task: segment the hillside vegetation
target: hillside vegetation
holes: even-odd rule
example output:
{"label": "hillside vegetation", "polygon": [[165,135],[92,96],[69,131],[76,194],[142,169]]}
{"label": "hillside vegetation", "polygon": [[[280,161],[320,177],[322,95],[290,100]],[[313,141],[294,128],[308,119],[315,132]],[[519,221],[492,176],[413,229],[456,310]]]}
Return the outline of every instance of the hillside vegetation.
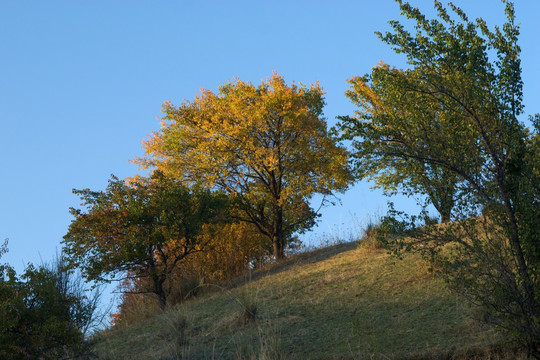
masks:
{"label": "hillside vegetation", "polygon": [[355,243],[346,243],[295,256],[280,265],[253,274],[226,288],[208,285],[206,294],[178,305],[172,309],[130,326],[106,331],[95,338],[95,353],[102,359],[341,359],[352,359],[505,358],[501,335],[478,320],[483,314],[448,291],[443,283],[434,277],[420,257],[411,254],[403,261],[390,256],[383,250],[372,249]]}

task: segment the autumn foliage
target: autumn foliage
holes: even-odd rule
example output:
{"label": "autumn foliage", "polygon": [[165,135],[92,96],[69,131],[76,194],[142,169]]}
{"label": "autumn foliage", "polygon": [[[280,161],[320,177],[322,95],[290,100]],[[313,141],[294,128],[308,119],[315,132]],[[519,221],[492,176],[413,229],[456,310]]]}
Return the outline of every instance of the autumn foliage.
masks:
{"label": "autumn foliage", "polygon": [[144,143],[147,156],[135,161],[146,168],[158,169],[186,184],[201,184],[209,188],[218,188],[231,196],[234,209],[233,216],[238,220],[252,224],[265,236],[273,247],[274,257],[278,259],[283,258],[285,249],[295,233],[300,233],[309,229],[314,225],[317,214],[310,206],[309,202],[315,194],[330,196],[334,193],[346,190],[352,180],[348,167],[348,153],[328,132],[323,114],[324,99],[322,90],[318,84],[309,86],[287,85],[281,75],[275,74],[258,86],[237,79],[220,87],[217,93],[205,90],[192,101],[185,101],[179,107],[166,102],[163,107],[164,116],[160,130],[152,134]]}
{"label": "autumn foliage", "polygon": [[[271,249],[265,237],[250,223],[234,223],[211,224],[203,226],[201,233],[201,239],[206,245],[206,251],[197,252],[186,258],[175,268],[166,282],[166,287],[170,289],[167,295],[167,304],[172,305],[183,302],[209,290],[215,290],[215,285],[222,286],[266,265],[271,261]],[[157,300],[140,295],[153,287],[147,278],[136,278],[126,279],[120,288],[123,292],[121,304],[117,312],[112,315],[113,326],[125,326],[155,314],[160,309]]]}

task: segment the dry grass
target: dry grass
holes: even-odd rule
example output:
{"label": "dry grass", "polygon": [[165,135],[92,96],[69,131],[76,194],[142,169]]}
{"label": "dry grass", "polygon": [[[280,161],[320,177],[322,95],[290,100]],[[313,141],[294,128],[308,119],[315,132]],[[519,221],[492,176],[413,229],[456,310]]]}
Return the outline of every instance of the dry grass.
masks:
{"label": "dry grass", "polygon": [[[501,349],[490,351],[503,340],[495,331],[473,320],[475,311],[449,292],[441,281],[433,278],[420,258],[409,254],[403,261],[390,257],[382,250],[347,243],[296,256],[283,263],[252,275],[249,281],[238,281],[230,287],[181,304],[172,311],[123,329],[113,330],[99,336],[95,348],[101,359],[234,359],[239,358],[262,359],[420,359],[441,358],[486,359],[506,356]],[[175,314],[181,314],[181,326],[170,326]]]}

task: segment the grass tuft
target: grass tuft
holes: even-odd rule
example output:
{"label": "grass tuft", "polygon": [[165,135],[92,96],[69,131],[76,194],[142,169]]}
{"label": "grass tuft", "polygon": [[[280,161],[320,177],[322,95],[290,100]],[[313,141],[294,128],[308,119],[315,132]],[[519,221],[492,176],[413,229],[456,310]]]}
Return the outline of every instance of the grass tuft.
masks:
{"label": "grass tuft", "polygon": [[187,320],[185,317],[178,313],[171,312],[172,317],[169,318],[171,332],[174,340],[174,345],[179,349],[183,348],[188,343],[187,332],[188,325]]}
{"label": "grass tuft", "polygon": [[241,305],[241,309],[240,313],[238,317],[238,321],[239,325],[246,325],[255,322],[258,318],[258,314],[260,306],[260,302],[258,296],[258,291],[251,286],[247,286],[242,289],[237,296],[237,302]]}
{"label": "grass tuft", "polygon": [[380,217],[373,218],[369,216],[365,221],[362,227],[361,236],[358,241],[361,247],[366,249],[373,250],[377,250],[384,249],[385,245],[381,239],[380,231],[381,227]]}
{"label": "grass tuft", "polygon": [[259,325],[257,329],[258,333],[255,341],[251,343],[245,343],[237,344],[236,353],[236,360],[283,360],[288,359],[281,349],[281,333],[269,322]]}

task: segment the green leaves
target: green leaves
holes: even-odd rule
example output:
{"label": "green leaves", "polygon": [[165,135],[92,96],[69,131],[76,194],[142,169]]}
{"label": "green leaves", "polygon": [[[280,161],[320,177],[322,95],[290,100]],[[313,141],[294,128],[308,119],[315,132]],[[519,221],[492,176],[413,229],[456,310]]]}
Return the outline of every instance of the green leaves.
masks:
{"label": "green leaves", "polygon": [[538,281],[540,228],[537,223],[540,214],[538,165],[537,150],[538,134],[531,134],[517,118],[523,112],[520,49],[517,43],[519,28],[515,23],[513,4],[505,1],[507,21],[502,28],[490,29],[481,18],[471,22],[458,7],[450,6],[457,20],[439,2],[435,3],[439,19],[428,19],[417,9],[406,3],[399,2],[403,14],[415,24],[416,33],[412,34],[398,21],[391,21],[393,31],[380,36],[382,40],[394,48],[396,52],[406,54],[410,68],[401,70],[380,63],[370,74],[350,79],[351,88],[346,95],[360,108],[353,117],[341,117],[339,126],[345,139],[353,140],[353,161],[357,175],[373,180],[388,193],[401,192],[408,195],[418,193],[425,194],[440,213],[443,220],[455,220],[447,224],[426,227],[413,217],[400,221],[391,216],[387,222],[392,230],[396,224],[409,229],[406,245],[403,237],[394,241],[398,250],[420,249],[439,269],[442,276],[469,298],[485,307],[490,313],[490,320],[507,329],[536,356],[540,356],[539,332],[540,286]]}
{"label": "green leaves", "polygon": [[159,296],[164,307],[166,295],[163,285],[179,262],[191,253],[205,250],[205,243],[198,237],[203,224],[226,220],[225,210],[228,200],[221,194],[195,188],[189,189],[176,180],[166,177],[160,172],[156,172],[149,178],[137,177],[128,181],[120,180],[113,175],[105,191],[75,190],[82,200],[86,210],[70,209],[75,218],[70,225],[68,233],[64,237],[64,248],[71,267],[80,267],[88,280],[110,281],[118,276],[122,279],[128,273],[137,277],[150,277],[154,288],[148,290]]}
{"label": "green leaves", "polygon": [[95,304],[88,302],[85,296],[80,293],[71,292],[69,275],[59,269],[50,269],[44,266],[35,267],[31,264],[26,267],[23,274],[17,276],[14,270],[5,264],[0,267],[0,312],[0,355],[1,359],[21,359],[26,358],[53,359],[77,357],[86,351],[83,336],[89,325],[95,310]]}

